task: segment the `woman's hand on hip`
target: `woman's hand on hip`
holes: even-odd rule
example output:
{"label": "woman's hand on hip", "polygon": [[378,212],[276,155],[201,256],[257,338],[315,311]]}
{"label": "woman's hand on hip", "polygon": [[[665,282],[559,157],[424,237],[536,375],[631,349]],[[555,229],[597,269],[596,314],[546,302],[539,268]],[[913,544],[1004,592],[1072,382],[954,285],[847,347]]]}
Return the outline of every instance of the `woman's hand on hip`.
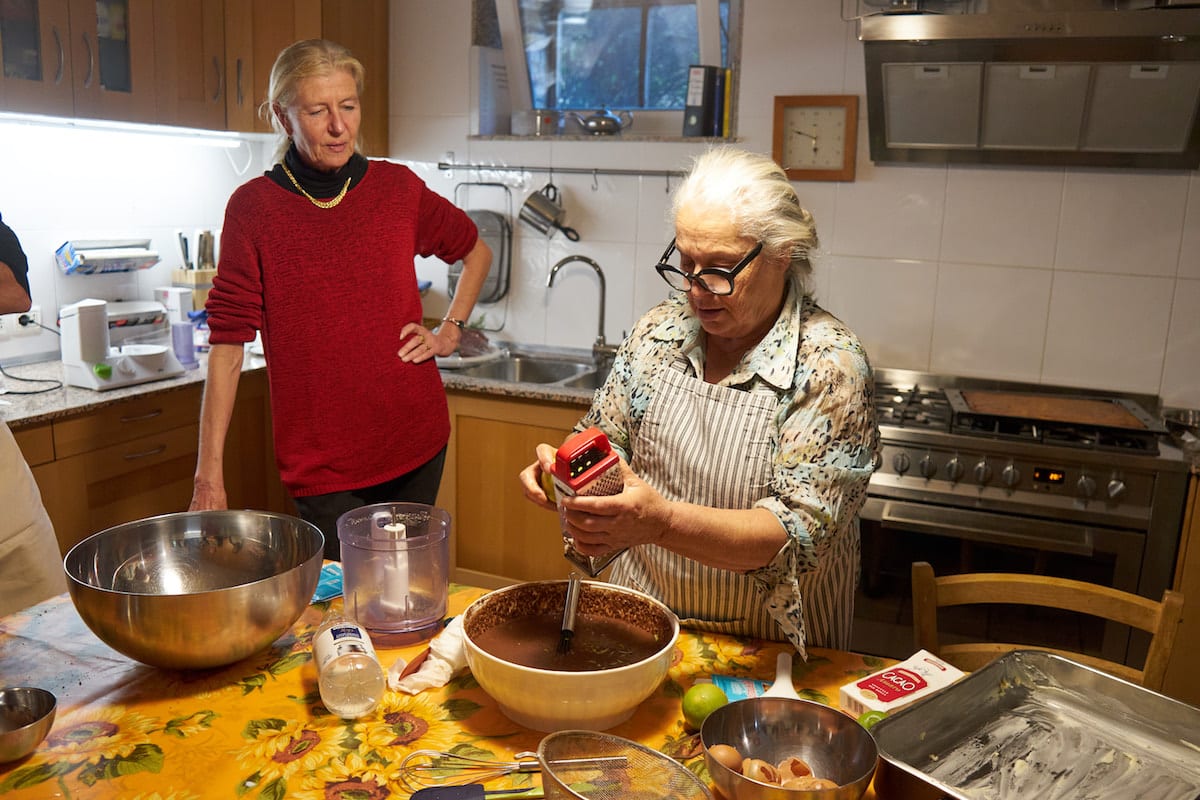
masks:
{"label": "woman's hand on hip", "polygon": [[437,356],[449,356],[457,350],[461,334],[457,325],[444,323],[434,332],[417,323],[409,322],[400,331],[401,347],[397,353],[403,362],[420,363]]}

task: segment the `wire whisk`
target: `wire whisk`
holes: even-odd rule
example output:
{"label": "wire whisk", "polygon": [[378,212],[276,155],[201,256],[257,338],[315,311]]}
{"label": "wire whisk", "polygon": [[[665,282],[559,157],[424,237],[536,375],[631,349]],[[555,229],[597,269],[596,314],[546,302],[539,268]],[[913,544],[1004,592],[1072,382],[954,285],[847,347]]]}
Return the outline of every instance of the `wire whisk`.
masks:
{"label": "wire whisk", "polygon": [[[483,758],[456,753],[428,750],[417,750],[407,755],[399,765],[399,779],[410,791],[441,786],[453,786],[480,783],[514,774],[541,772],[541,767],[535,752],[525,751],[514,754],[513,759],[508,761]],[[604,756],[593,758],[576,758],[551,762],[554,767],[595,768],[622,766],[628,761],[624,756]]]}

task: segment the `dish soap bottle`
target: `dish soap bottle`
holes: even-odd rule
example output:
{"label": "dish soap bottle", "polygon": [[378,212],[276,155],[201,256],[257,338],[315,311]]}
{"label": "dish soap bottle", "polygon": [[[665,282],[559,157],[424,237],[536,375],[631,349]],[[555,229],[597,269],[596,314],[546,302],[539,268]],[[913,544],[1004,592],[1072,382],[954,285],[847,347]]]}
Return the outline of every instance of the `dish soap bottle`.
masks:
{"label": "dish soap bottle", "polygon": [[381,700],[386,684],[385,676],[369,636],[364,628],[341,612],[331,606],[313,638],[313,657],[319,673],[318,683],[320,696],[325,706],[330,712],[343,719],[359,718],[372,712]]}

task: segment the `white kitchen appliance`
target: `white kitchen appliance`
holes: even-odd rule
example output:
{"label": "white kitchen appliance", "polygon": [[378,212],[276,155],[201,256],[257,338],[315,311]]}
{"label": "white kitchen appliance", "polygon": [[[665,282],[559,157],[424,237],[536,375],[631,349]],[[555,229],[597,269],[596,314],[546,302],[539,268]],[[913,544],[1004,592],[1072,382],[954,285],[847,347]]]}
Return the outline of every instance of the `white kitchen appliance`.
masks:
{"label": "white kitchen appliance", "polygon": [[111,346],[109,328],[111,324],[107,301],[89,298],[60,308],[59,319],[64,380],[67,384],[100,391],[182,375],[185,370],[169,346],[157,344],[125,343],[118,347]]}

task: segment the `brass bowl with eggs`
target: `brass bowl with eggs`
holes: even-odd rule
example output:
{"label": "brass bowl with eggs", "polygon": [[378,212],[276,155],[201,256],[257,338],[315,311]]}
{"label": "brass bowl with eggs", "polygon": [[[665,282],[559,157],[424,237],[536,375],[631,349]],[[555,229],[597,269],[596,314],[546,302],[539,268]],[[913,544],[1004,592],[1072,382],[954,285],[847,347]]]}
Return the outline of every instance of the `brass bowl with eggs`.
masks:
{"label": "brass bowl with eggs", "polygon": [[557,653],[568,580],[520,583],[487,593],[470,605],[463,615],[464,642],[467,664],[476,680],[511,720],[530,729],[549,732],[571,729],[606,730],[628,719],[640,703],[654,693],[667,675],[679,630],[678,619],[665,605],[641,592],[600,582],[582,581],[570,654]]}
{"label": "brass bowl with eggs", "polygon": [[288,515],[257,511],[199,511],[168,514],[122,524],[96,533],[72,547],[64,561],[70,596],[84,622],[105,643],[128,657],[153,666],[177,669],[212,668],[231,664],[269,646],[292,626],[310,604],[322,567],[324,538],[317,526]]}
{"label": "brass bowl with eggs", "polygon": [[[764,696],[735,701],[716,709],[703,722],[700,733],[705,759],[713,784],[720,796],[733,800],[858,800],[866,791],[874,775],[878,760],[878,751],[872,735],[854,719],[831,707],[809,700]],[[811,775],[831,781],[835,787],[807,789],[790,788],[750,777],[735,769],[725,748],[732,748],[740,757],[775,767],[791,759],[801,759],[811,770]]]}

